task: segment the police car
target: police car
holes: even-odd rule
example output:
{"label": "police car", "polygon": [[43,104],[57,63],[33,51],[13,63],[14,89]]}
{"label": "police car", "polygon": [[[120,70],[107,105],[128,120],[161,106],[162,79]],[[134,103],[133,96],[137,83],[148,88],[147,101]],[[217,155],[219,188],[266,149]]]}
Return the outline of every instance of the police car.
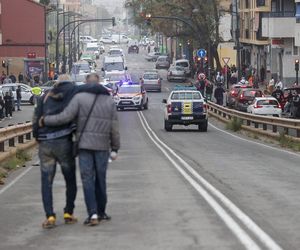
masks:
{"label": "police car", "polygon": [[166,131],[171,131],[174,124],[175,125],[186,125],[184,126],[193,125],[198,125],[199,131],[203,132],[207,132],[208,122],[208,118],[207,114],[206,103],[203,97],[199,91],[194,87],[177,86],[171,93],[168,99],[164,99],[162,102],[166,104],[164,114],[164,126]]}
{"label": "police car", "polygon": [[147,93],[142,85],[137,83],[126,82],[119,85],[115,94],[114,95],[114,100],[116,105],[118,109],[131,108],[136,108],[141,110],[144,109],[148,109],[148,98]]}

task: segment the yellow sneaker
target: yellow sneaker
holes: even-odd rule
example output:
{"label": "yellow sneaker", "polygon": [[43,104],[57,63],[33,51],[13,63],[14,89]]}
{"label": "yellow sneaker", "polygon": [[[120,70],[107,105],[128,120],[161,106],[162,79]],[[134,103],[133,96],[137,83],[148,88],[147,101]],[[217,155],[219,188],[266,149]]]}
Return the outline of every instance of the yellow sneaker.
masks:
{"label": "yellow sneaker", "polygon": [[77,223],[78,219],[75,217],[74,216],[74,215],[68,213],[64,213],[64,216],[65,224],[72,224]]}
{"label": "yellow sneaker", "polygon": [[51,216],[49,217],[43,222],[42,227],[45,229],[50,229],[55,227],[56,226],[55,222],[56,224],[56,220],[55,216]]}

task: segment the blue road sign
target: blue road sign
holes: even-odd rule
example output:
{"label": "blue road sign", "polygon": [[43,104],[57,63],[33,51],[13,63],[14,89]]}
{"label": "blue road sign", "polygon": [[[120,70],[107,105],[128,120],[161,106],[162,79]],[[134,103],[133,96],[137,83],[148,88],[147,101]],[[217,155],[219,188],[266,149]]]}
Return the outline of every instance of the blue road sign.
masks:
{"label": "blue road sign", "polygon": [[203,58],[205,57],[207,53],[206,54],[206,50],[202,49],[199,49],[197,52],[198,57]]}

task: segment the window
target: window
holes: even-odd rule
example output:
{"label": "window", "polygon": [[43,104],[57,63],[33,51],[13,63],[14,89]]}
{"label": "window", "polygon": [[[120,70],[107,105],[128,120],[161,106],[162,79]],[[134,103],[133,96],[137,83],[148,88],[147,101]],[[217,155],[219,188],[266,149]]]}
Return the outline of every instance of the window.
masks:
{"label": "window", "polygon": [[245,8],[248,9],[249,7],[249,0],[245,0]]}
{"label": "window", "polygon": [[265,2],[267,1],[263,0],[256,0],[256,3],[257,7],[262,7],[266,6],[266,3]]}
{"label": "window", "polygon": [[296,56],[298,55],[299,51],[297,46],[295,46],[295,40],[293,40],[293,55]]}

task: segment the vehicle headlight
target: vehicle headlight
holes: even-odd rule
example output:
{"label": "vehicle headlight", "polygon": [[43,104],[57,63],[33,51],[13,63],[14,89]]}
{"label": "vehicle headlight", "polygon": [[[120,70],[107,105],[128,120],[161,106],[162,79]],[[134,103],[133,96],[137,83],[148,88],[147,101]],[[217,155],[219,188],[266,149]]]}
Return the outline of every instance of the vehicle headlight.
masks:
{"label": "vehicle headlight", "polygon": [[137,96],[132,99],[135,101],[139,101],[141,98],[141,96]]}
{"label": "vehicle headlight", "polygon": [[117,101],[119,101],[120,97],[119,99],[119,96],[114,96],[114,100]]}

